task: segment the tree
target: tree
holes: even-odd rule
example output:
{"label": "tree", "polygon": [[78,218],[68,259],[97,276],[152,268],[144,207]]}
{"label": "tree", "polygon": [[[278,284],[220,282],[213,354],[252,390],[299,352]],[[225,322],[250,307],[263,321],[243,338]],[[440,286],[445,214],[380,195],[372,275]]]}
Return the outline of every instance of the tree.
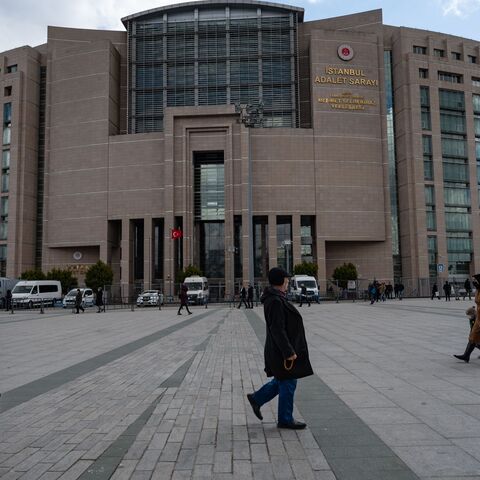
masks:
{"label": "tree", "polygon": [[69,270],[56,269],[54,268],[46,274],[46,279],[51,280],[57,280],[61,282],[62,288],[62,293],[65,294],[72,288],[77,287],[78,283],[77,278],[73,276],[72,272]]}
{"label": "tree", "polygon": [[106,285],[111,285],[113,280],[113,272],[110,266],[103,262],[100,259],[97,263],[89,267],[86,273],[85,278],[85,282],[86,286],[97,292],[99,287],[103,287]]}
{"label": "tree", "polygon": [[358,276],[357,270],[355,265],[351,263],[344,263],[342,266],[336,267],[334,271],[332,276],[334,280],[338,281],[338,285],[342,288],[347,288],[347,280],[357,280]]}
{"label": "tree", "polygon": [[293,271],[295,276],[296,275],[306,275],[316,277],[317,275],[318,270],[318,266],[316,263],[310,262],[303,262],[300,264],[296,264]]}
{"label": "tree", "polygon": [[183,282],[187,277],[192,276],[203,276],[203,272],[197,267],[191,264],[190,264],[183,270],[181,270],[177,272],[176,281],[178,283],[183,283]]}
{"label": "tree", "polygon": [[46,278],[45,274],[40,270],[36,269],[31,269],[33,270],[28,270],[24,272],[20,275],[20,279],[23,280],[45,280]]}

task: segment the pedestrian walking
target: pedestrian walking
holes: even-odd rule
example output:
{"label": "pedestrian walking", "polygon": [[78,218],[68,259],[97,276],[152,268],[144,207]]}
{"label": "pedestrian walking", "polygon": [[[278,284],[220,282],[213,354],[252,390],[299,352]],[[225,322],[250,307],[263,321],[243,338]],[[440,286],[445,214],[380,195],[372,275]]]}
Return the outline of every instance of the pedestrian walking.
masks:
{"label": "pedestrian walking", "polygon": [[398,285],[398,299],[401,300],[403,299],[404,287],[403,283],[401,281]]}
{"label": "pedestrian walking", "polygon": [[243,285],[242,288],[240,292],[240,300],[239,304],[237,308],[240,309],[242,304],[243,303],[248,310],[249,306],[246,299],[247,297],[247,291],[245,287]]}
{"label": "pedestrian walking", "polygon": [[187,291],[188,293],[188,287],[184,284],[182,284],[179,295],[180,303],[180,305],[178,310],[177,315],[182,315],[181,310],[185,307],[189,315],[193,313],[188,309],[188,296]]}
{"label": "pedestrian walking", "polygon": [[462,360],[468,364],[470,359],[471,354],[477,345],[480,344],[480,274],[476,274],[474,277],[473,284],[476,290],[475,296],[474,300],[476,304],[475,319],[469,335],[468,342],[465,351],[462,355],[454,355],[457,359]]}
{"label": "pedestrian walking", "polygon": [[438,287],[436,283],[434,283],[432,289],[431,299],[432,301],[435,297],[440,299],[440,297],[438,291]]}
{"label": "pedestrian walking", "polygon": [[10,289],[8,289],[6,293],[5,303],[6,311],[8,311],[11,309],[12,305],[12,293]]}
{"label": "pedestrian walking", "polygon": [[299,307],[302,307],[304,301],[306,301],[307,302],[309,307],[311,306],[310,300],[308,296],[307,288],[306,288],[305,284],[301,284],[301,291]]}
{"label": "pedestrian walking", "polygon": [[446,301],[450,301],[451,290],[451,286],[447,280],[444,284],[443,287],[444,292]]}
{"label": "pedestrian walking", "polygon": [[102,287],[99,287],[97,291],[96,298],[97,313],[105,312],[105,308],[103,300],[103,292]]}
{"label": "pedestrian walking", "polygon": [[79,310],[82,310],[82,314],[84,311],[84,307],[82,306],[82,302],[83,298],[81,290],[78,288],[77,287],[77,292],[75,298],[75,302],[76,314],[79,314]]}
{"label": "pedestrian walking", "polygon": [[286,298],[286,293],[288,289],[289,275],[285,270],[276,267],[269,270],[268,277],[270,287],[266,288],[261,298],[266,324],[266,337],[264,353],[266,375],[273,378],[252,394],[248,394],[247,397],[255,415],[262,421],[261,407],[278,395],[278,428],[295,429],[304,429],[307,424],[294,420],[293,415],[294,395],[298,379],[313,375],[313,370],[310,363],[302,316],[298,311]]}
{"label": "pedestrian walking", "polygon": [[465,300],[465,295],[469,294],[468,295],[470,301],[471,299],[472,287],[469,279],[467,278],[464,283],[464,287],[465,293],[464,298]]}
{"label": "pedestrian walking", "polygon": [[253,285],[249,284],[247,292],[247,303],[249,306],[249,308],[253,309],[254,287],[253,289]]}

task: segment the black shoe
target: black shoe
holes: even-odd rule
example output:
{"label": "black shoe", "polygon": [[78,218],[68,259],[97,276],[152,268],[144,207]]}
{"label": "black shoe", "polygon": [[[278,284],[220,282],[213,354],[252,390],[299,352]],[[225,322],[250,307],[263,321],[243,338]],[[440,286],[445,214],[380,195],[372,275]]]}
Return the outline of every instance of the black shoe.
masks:
{"label": "black shoe", "polygon": [[469,357],[467,357],[464,355],[454,355],[454,357],[460,360],[463,360],[464,362],[469,363]]}
{"label": "black shoe", "polygon": [[188,312],[188,315],[190,315],[194,312]]}
{"label": "black shoe", "polygon": [[182,315],[182,313],[178,312],[177,315]]}
{"label": "black shoe", "polygon": [[305,424],[307,423],[299,422],[294,420],[292,423],[285,423],[287,424],[281,423],[277,423],[277,427],[280,428],[298,430],[305,429],[307,425]]}
{"label": "black shoe", "polygon": [[250,404],[255,415],[258,419],[263,420],[263,417],[260,410],[260,406],[253,400],[253,394],[247,394],[247,398]]}

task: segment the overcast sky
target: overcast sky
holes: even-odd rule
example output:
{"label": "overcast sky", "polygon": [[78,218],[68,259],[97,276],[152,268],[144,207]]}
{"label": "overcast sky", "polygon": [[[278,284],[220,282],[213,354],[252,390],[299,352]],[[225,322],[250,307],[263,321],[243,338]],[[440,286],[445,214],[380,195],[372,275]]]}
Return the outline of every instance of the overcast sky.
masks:
{"label": "overcast sky", "polygon": [[[9,2],[0,0],[0,52],[24,45],[36,46],[46,42],[48,25],[79,28],[125,30],[120,19],[125,16],[145,10],[178,2],[155,0],[138,0],[134,2],[125,0],[14,0]],[[406,26],[456,35],[480,41],[480,0],[359,0],[355,1],[323,0],[295,0],[287,1],[277,0],[278,3],[284,3],[305,8],[305,21],[343,15],[382,7],[384,23],[396,26]]]}

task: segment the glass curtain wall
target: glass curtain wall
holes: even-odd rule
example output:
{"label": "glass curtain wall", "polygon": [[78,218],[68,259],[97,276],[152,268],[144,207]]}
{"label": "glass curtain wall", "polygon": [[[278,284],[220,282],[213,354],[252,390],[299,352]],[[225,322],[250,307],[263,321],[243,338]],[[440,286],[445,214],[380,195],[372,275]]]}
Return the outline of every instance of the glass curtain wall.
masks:
{"label": "glass curtain wall", "polygon": [[441,137],[443,169],[445,216],[449,275],[459,275],[464,276],[469,275],[472,252],[471,207],[466,127],[464,92],[458,91],[439,89]]}
{"label": "glass curtain wall", "polygon": [[282,268],[291,274],[293,271],[293,260],[292,237],[292,216],[277,216],[277,260],[278,266]]}
{"label": "glass curtain wall", "polygon": [[296,127],[298,123],[297,99],[298,95],[297,50],[297,13],[288,10],[232,4],[223,8],[204,7],[179,10],[175,9],[167,10],[159,16],[142,17],[128,22],[129,81],[129,133],[162,131],[164,110],[168,106],[189,106],[241,104],[263,105],[264,127]]}
{"label": "glass curtain wall", "polygon": [[[0,241],[6,241],[8,233],[8,201],[9,183],[10,161],[11,121],[12,123],[12,105],[10,102],[3,105],[2,157],[1,175],[2,173],[1,184],[0,211]],[[6,244],[4,249],[6,253]]]}
{"label": "glass curtain wall", "polygon": [[479,197],[479,208],[480,206],[480,95],[474,93],[472,96],[473,103],[474,121],[475,143],[475,152],[477,168],[477,186]]}
{"label": "glass curtain wall", "polygon": [[392,51],[384,51],[385,80],[387,132],[388,165],[389,171],[390,203],[391,211],[392,247],[394,274],[395,279],[400,279],[402,275],[401,254],[400,250],[399,229],[398,199],[397,182],[396,159],[395,131],[394,116],[393,78],[392,71]]}
{"label": "glass curtain wall", "polygon": [[222,150],[218,152],[194,152],[194,189],[195,247],[194,261],[200,268],[208,279],[224,280],[225,275],[225,245],[224,224],[225,216],[224,171],[224,154]]}
{"label": "glass curtain wall", "polygon": [[268,217],[264,216],[254,216],[253,219],[254,247],[254,274],[255,278],[266,279],[269,269],[268,231]]}

